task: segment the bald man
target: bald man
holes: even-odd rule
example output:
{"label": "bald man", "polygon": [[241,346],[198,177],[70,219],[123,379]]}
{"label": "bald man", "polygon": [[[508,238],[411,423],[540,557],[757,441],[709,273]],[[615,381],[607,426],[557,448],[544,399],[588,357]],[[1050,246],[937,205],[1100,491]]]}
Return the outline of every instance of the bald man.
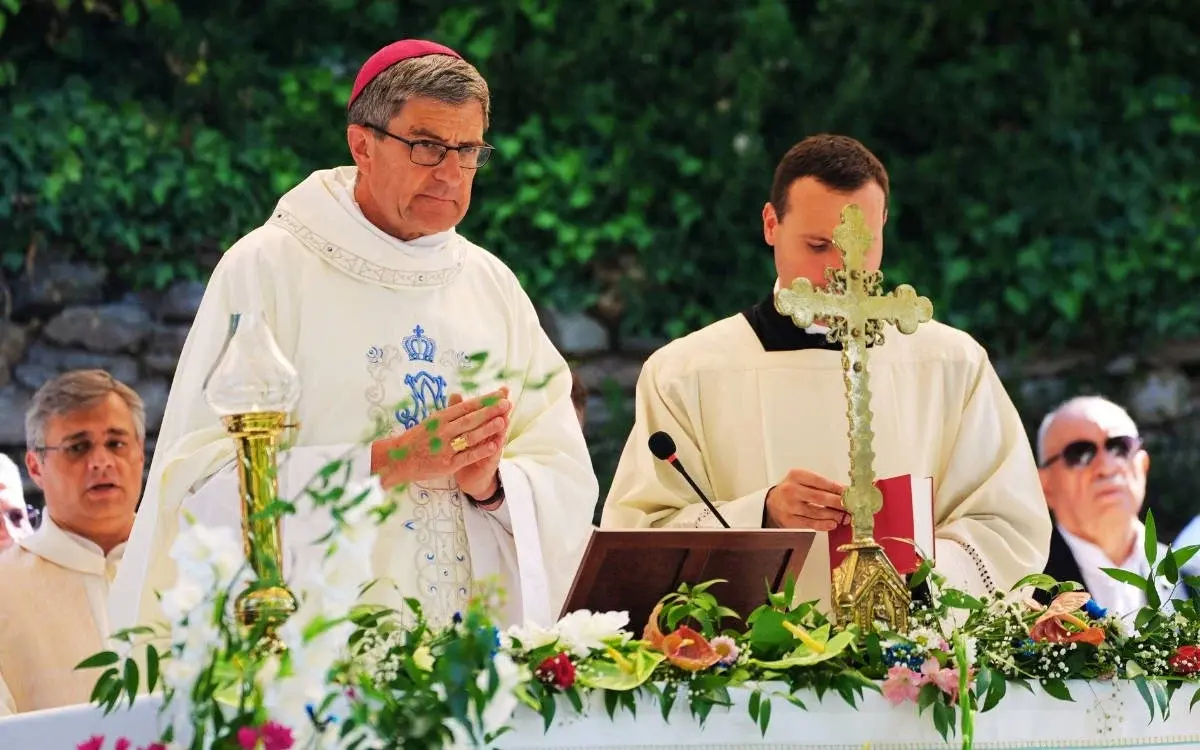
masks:
{"label": "bald man", "polygon": [[[1135,422],[1122,407],[1100,396],[1083,396],[1065,402],[1045,417],[1038,431],[1037,447],[1040,476],[1046,501],[1055,521],[1046,573],[1061,581],[1079,581],[1099,605],[1122,616],[1133,614],[1147,603],[1145,594],[1136,587],[1115,580],[1101,568],[1120,568],[1144,577],[1150,570],[1144,549],[1145,525],[1138,519],[1145,497],[1150,458],[1144,447]],[[1190,596],[1184,586],[1173,587],[1164,580],[1158,587],[1162,601]]]}

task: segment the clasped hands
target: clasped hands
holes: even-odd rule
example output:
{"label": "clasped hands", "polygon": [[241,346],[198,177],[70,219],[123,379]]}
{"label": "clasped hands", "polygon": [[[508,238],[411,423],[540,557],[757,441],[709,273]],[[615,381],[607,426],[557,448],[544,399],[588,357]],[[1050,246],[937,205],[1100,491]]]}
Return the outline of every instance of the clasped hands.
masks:
{"label": "clasped hands", "polygon": [[371,447],[371,471],[380,477],[382,488],[389,490],[401,484],[453,477],[460,490],[476,500],[486,500],[497,491],[499,466],[513,409],[506,386],[498,390],[466,401],[460,394],[453,394],[445,408],[431,414],[425,421],[401,434],[375,441]]}
{"label": "clasped hands", "polygon": [[803,529],[829,532],[851,520],[843,505],[842,498],[845,486],[812,472],[800,469],[793,469],[776,485],[768,491],[764,506],[764,527]]}

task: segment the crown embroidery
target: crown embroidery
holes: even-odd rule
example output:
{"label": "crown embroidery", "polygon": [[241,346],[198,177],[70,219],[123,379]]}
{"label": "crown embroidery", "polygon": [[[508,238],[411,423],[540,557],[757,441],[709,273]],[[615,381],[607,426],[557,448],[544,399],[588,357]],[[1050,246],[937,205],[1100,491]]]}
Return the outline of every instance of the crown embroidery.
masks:
{"label": "crown embroidery", "polygon": [[425,336],[423,328],[418,324],[413,330],[413,335],[408,336],[403,339],[403,346],[408,356],[408,361],[424,361],[430,363],[435,363],[436,345],[434,340]]}

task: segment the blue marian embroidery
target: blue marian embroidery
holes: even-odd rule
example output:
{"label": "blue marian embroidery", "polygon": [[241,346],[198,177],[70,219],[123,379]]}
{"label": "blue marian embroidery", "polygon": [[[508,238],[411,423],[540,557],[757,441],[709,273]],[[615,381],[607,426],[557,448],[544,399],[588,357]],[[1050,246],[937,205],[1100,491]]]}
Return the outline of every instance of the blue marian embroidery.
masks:
{"label": "blue marian embroidery", "polygon": [[424,361],[430,363],[435,363],[436,342],[430,338],[424,336],[424,331],[419,324],[413,328],[413,334],[404,338],[403,346],[407,353],[409,361]]}
{"label": "blue marian embroidery", "polygon": [[[430,414],[447,406],[446,381],[441,375],[435,375],[422,369],[414,374],[405,375],[404,381],[409,390],[409,397],[412,403],[395,412],[396,419],[407,429],[411,429],[427,418]],[[434,362],[437,346],[434,340],[424,335],[424,330],[418,325],[413,328],[413,334],[404,338],[403,346],[410,361]]]}

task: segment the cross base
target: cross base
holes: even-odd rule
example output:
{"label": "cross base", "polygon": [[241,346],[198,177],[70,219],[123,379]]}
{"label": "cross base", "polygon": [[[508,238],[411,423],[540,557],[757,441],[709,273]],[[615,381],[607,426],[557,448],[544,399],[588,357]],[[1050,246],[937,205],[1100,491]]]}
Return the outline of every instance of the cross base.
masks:
{"label": "cross base", "polygon": [[907,633],[911,595],[904,581],[887,556],[882,547],[871,539],[843,544],[839,549],[847,555],[833,572],[833,607],[836,620],[843,627],[853,622],[863,632],[868,632],[874,628],[876,622],[884,622],[893,633]]}

